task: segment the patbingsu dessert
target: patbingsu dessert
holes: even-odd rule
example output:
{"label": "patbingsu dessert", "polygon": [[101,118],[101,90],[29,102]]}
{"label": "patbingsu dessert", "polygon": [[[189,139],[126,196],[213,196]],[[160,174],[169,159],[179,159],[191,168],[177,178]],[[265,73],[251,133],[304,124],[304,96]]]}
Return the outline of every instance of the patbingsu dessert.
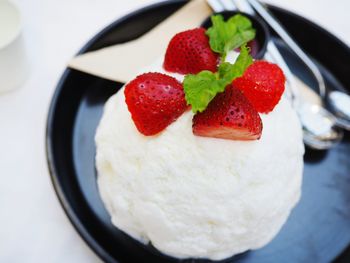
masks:
{"label": "patbingsu dessert", "polygon": [[[213,16],[213,26],[208,29],[198,28],[176,34],[170,42],[163,60],[143,71],[108,100],[96,134],[98,185],[101,196],[115,226],[144,244],[150,243],[163,253],[178,258],[202,258],[220,260],[248,250],[261,248],[276,236],[300,198],[304,150],[301,127],[295,111],[283,96],[285,80],[284,74],[278,66],[265,61],[253,61],[245,44],[254,38],[254,31],[249,20],[241,15],[237,15],[225,21],[219,16]],[[238,57],[233,55],[238,46],[240,50]]]}

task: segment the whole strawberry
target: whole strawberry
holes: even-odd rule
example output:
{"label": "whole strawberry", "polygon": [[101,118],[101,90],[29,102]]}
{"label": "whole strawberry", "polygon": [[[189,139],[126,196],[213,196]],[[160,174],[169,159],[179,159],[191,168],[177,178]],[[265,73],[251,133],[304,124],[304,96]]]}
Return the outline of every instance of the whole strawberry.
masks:
{"label": "whole strawberry", "polygon": [[195,74],[203,70],[208,70],[213,72],[217,71],[218,55],[211,50],[208,37],[206,35],[206,30],[203,28],[198,28],[189,30],[176,34],[171,40],[166,51],[165,58],[163,66],[165,70],[182,74]]}
{"label": "whole strawberry", "polygon": [[259,113],[267,113],[273,110],[278,103],[284,91],[285,87],[285,77],[281,69],[275,64],[270,63],[265,61],[256,61],[251,65],[250,65],[244,73],[243,76],[236,79],[233,82],[234,87],[240,89],[247,98],[256,109]]}
{"label": "whole strawberry", "polygon": [[211,137],[235,140],[255,140],[261,138],[262,128],[262,122],[258,113],[241,92],[231,85],[228,85],[223,93],[219,93],[209,104],[207,108],[202,112],[195,115],[193,119],[193,133],[198,136]]}
{"label": "whole strawberry", "polygon": [[126,85],[124,92],[126,104],[134,122],[138,130],[145,135],[154,135],[165,129],[170,124],[176,120],[187,108],[183,90],[182,84],[174,78],[164,74],[158,73],[146,73],[137,77]]}

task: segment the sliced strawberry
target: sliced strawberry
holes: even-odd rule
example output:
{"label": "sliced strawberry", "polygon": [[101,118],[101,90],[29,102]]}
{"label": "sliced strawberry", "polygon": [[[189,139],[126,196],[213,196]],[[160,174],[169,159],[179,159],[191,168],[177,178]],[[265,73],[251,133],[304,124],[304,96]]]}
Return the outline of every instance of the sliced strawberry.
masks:
{"label": "sliced strawberry", "polygon": [[256,61],[251,65],[250,65],[244,73],[242,77],[235,79],[233,82],[233,86],[241,90],[258,112],[263,113],[267,113],[273,110],[278,103],[284,91],[285,87],[285,77],[281,69],[275,64],[270,63],[266,61]]}
{"label": "sliced strawberry", "polygon": [[207,31],[203,28],[198,28],[189,30],[176,34],[171,40],[169,44],[166,52],[163,66],[165,70],[182,74],[195,74],[203,70],[208,70],[214,72],[217,70],[218,59],[218,55],[212,51],[209,44],[209,40],[205,33]]}
{"label": "sliced strawberry", "polygon": [[241,92],[231,85],[226,87],[225,92],[219,94],[211,101],[206,110],[201,113],[196,114],[193,119],[193,133],[198,136],[211,137],[235,140],[255,140],[260,138],[262,131],[262,122],[258,113]]}
{"label": "sliced strawberry", "polygon": [[182,84],[174,78],[164,74],[158,73],[146,73],[137,77],[126,85],[124,93],[125,95],[125,100],[134,122],[138,130],[145,135],[154,135],[165,129],[170,124],[176,120],[187,108]]}

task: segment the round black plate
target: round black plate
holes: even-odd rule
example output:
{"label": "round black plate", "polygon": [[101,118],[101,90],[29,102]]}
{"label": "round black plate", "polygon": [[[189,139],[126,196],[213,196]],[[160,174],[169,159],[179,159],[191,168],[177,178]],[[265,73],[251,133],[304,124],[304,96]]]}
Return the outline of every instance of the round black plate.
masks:
{"label": "round black plate", "polygon": [[[94,139],[95,130],[101,116],[104,102],[121,87],[120,83],[113,82],[73,70],[67,69],[61,79],[53,97],[47,124],[47,155],[53,184],[63,207],[72,223],[83,238],[98,255],[106,262],[173,262],[178,260],[161,255],[149,246],[144,246],[133,240],[111,225],[110,220],[97,191],[94,161],[95,152]],[[334,149],[324,152],[318,152],[307,149],[305,157],[305,166],[302,199],[277,237],[264,248],[244,254],[240,257],[231,258],[226,262],[328,262],[336,260],[338,262],[350,262],[350,248],[346,249],[350,243],[350,141],[348,132],[343,142]],[[348,47],[326,31],[307,20],[279,8],[269,7],[300,44],[319,64],[323,71],[329,87],[350,87],[350,73],[349,69],[350,51]],[[183,5],[186,1],[181,0],[157,4],[135,12],[115,22],[94,37],[79,53],[83,53],[114,44],[128,41],[142,35]],[[275,37],[276,42],[296,75],[313,85],[312,79],[286,47]]]}

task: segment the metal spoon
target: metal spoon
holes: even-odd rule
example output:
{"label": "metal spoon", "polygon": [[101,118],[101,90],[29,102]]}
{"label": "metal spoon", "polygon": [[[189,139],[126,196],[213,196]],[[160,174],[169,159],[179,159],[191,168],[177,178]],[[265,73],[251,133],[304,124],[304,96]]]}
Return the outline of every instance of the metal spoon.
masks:
{"label": "metal spoon", "polygon": [[279,65],[285,73],[289,83],[285,86],[291,95],[290,100],[299,117],[303,130],[303,139],[305,144],[311,148],[321,150],[329,149],[339,142],[343,137],[343,131],[337,127],[337,122],[334,116],[324,108],[319,105],[305,101],[300,95],[299,88],[294,76],[290,71],[285,62],[282,62],[283,58],[279,53],[269,53],[264,56],[268,60],[273,61]]}
{"label": "metal spoon", "polygon": [[327,97],[327,101],[330,108],[332,112],[337,118],[337,124],[341,127],[345,129],[350,131],[350,96],[347,94],[343,92],[337,91],[330,91]]}
{"label": "metal spoon", "polygon": [[316,104],[311,104],[306,102],[302,102],[296,109],[299,116],[300,120],[303,125],[303,137],[305,144],[315,149],[322,150],[328,149],[332,147],[337,143],[343,138],[343,131],[337,125],[337,121],[335,117],[330,113],[322,107]]}

